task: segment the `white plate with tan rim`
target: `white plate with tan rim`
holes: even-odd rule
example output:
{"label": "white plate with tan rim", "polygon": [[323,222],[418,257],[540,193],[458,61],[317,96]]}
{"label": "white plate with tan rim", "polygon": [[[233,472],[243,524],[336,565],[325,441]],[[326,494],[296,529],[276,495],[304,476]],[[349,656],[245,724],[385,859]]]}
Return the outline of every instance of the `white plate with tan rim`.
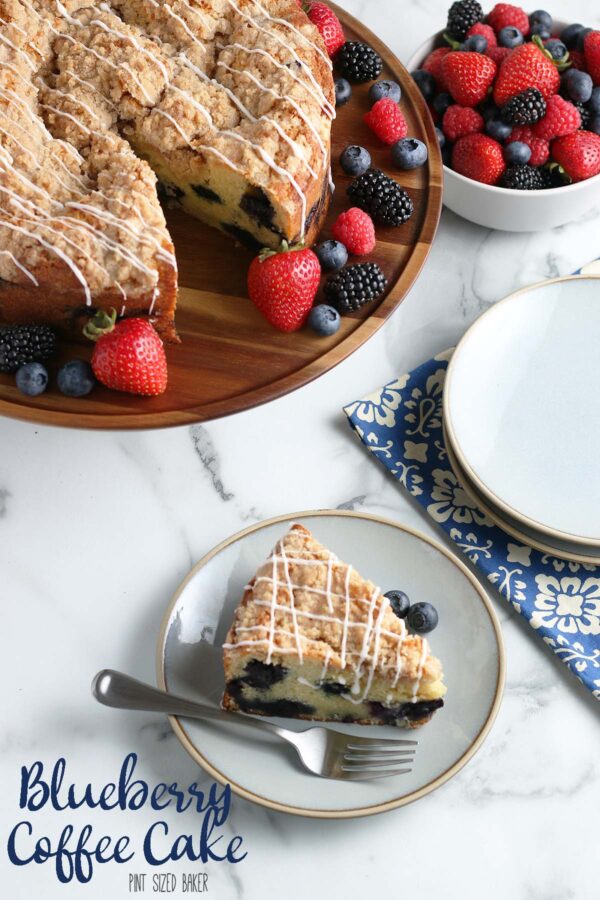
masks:
{"label": "white plate with tan rim", "polygon": [[541,553],[555,557],[588,565],[600,566],[600,551],[595,555],[586,546],[568,542],[547,538],[513,519],[489,503],[478,491],[459,464],[446,434],[445,444],[449,462],[454,473],[465,492],[478,507],[496,526],[518,541],[537,550]]}
{"label": "white plate with tan rim", "polygon": [[597,459],[600,442],[600,278],[575,276],[542,282],[509,295],[481,316],[461,339],[449,365],[444,392],[444,420],[449,442],[461,467],[482,497],[507,517],[552,540],[585,545],[594,556],[600,547],[600,466]]}
{"label": "white plate with tan rim", "polygon": [[[406,591],[413,602],[426,600],[435,603],[441,620],[430,638],[433,651],[443,663],[448,691],[445,705],[425,727],[405,734],[419,742],[411,774],[362,783],[327,780],[308,774],[293,757],[293,750],[267,734],[251,734],[233,725],[223,726],[171,717],[171,725],[186,750],[215,780],[230,784],[236,794],[274,810],[313,817],[342,818],[374,814],[406,804],[434,790],[458,772],[481,746],[499,709],[504,681],[504,651],[499,624],[485,591],[464,564],[443,547],[415,531],[376,516],[345,511],[315,511],[277,517],[247,528],[217,546],[195,566],[174,596],[165,615],[157,647],[157,681],[161,688],[218,706],[223,689],[222,644],[245,585],[292,522],[300,522],[337,555],[386,590],[398,588]],[[341,725],[334,726],[349,733],[381,737],[404,736],[397,728]],[[308,723],[285,719],[272,719],[285,727],[304,730]]]}

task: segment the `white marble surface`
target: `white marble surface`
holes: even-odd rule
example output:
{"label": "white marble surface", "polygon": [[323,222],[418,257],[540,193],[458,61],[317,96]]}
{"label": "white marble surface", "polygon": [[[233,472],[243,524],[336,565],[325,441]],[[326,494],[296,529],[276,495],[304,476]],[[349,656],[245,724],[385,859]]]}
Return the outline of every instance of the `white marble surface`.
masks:
{"label": "white marble surface", "polygon": [[[0,420],[0,593],[2,612],[4,698],[0,742],[2,840],[18,820],[19,767],[38,758],[49,764],[64,754],[73,780],[98,784],[115,778],[124,755],[133,750],[140,755],[140,771],[149,781],[205,779],[179,745],[162,717],[102,710],[90,698],[89,681],[97,669],[110,665],[152,681],[156,634],[165,604],[193,562],[220,540],[255,520],[291,510],[343,506],[385,514],[436,535],[430,524],[387,475],[368,458],[345,424],[341,406],[455,342],[472,320],[503,294],[534,280],[571,271],[600,254],[598,216],[552,232],[522,235],[488,232],[446,213],[424,272],[408,298],[384,328],[348,361],[305,389],[263,408],[203,426],[142,434],[71,432]],[[599,707],[496,595],[492,597],[504,628],[508,659],[507,693],[497,722],[484,748],[458,777],[429,797],[404,809],[366,820],[320,823],[271,813],[234,798],[230,827],[244,836],[248,857],[238,866],[209,865],[209,895],[218,898],[359,898],[367,895],[474,900],[597,900],[598,804],[600,798]],[[441,0],[345,0],[346,7],[384,37],[403,60],[442,21],[446,4]],[[10,867],[2,850],[0,883],[6,898],[126,897],[129,866],[100,866],[89,887],[58,885],[49,866]],[[155,814],[90,812],[73,817],[107,833],[142,835]],[[554,0],[553,9],[560,17],[591,23],[592,6],[583,0]],[[33,813],[38,833],[57,834],[67,821],[61,814]],[[192,829],[197,818],[192,813],[169,818],[181,831]],[[140,861],[132,871],[149,871]]]}

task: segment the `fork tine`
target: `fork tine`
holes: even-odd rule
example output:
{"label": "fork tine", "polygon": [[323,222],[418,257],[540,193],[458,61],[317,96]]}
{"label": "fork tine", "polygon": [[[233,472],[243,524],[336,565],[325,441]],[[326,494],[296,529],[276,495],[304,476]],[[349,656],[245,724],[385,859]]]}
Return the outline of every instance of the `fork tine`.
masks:
{"label": "fork tine", "polygon": [[371,769],[378,769],[388,767],[395,764],[410,764],[414,761],[413,759],[400,758],[396,759],[376,760],[365,760],[359,763],[343,761],[342,770],[345,771],[367,771]]}
{"label": "fork tine", "polygon": [[346,747],[347,750],[356,750],[368,747],[377,747],[382,749],[387,748],[392,748],[395,746],[417,746],[418,742],[414,740],[398,739],[375,739],[373,738],[351,737]]}
{"label": "fork tine", "polygon": [[344,771],[339,780],[360,781],[372,780],[380,778],[406,774],[410,773],[412,769],[401,768],[403,769],[394,769],[370,774],[369,772],[359,772],[357,773]]}
{"label": "fork tine", "polygon": [[370,751],[366,753],[359,753],[355,752],[349,753],[345,753],[343,757],[343,761],[356,762],[360,762],[367,763],[371,761],[383,761],[388,763],[410,761],[414,760],[414,750],[406,749],[407,750],[387,751]]}

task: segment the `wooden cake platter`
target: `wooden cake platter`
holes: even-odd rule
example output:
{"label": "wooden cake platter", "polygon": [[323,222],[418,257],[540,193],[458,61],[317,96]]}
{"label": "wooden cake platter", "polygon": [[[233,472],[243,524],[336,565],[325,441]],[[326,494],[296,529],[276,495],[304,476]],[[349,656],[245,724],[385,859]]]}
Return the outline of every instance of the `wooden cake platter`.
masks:
{"label": "wooden cake platter", "polygon": [[61,342],[62,356],[51,367],[51,388],[38,398],[27,398],[18,391],[12,375],[0,375],[0,414],[25,420],[59,426],[101,429],[148,429],[197,423],[245,410],[275,399],[310,382],[345,359],[379,329],[409,291],[424,264],[438,225],[442,199],[443,168],[433,124],[420,92],[400,62],[378,38],[353,17],[331,3],[341,20],[348,40],[364,40],[380,54],[385,64],[381,78],[390,78],[402,84],[402,108],[408,123],[408,134],[426,141],[429,151],[429,163],[413,172],[398,172],[391,164],[389,148],[378,141],[361,119],[369,107],[367,85],[354,86],[351,101],[339,109],[332,131],[333,176],[336,189],[321,239],[329,238],[331,225],[341,210],[349,206],[346,188],[351,179],[342,172],[338,160],[345,146],[358,143],[369,148],[374,166],[384,170],[407,188],[416,208],[411,220],[398,228],[377,226],[377,245],[374,253],[362,260],[350,258],[350,262],[377,261],[388,279],[388,291],[381,300],[350,316],[343,316],[338,333],[322,339],[307,328],[289,335],[277,331],[260,314],[246,295],[246,274],[253,254],[233,242],[229,237],[177,210],[167,210],[167,223],[176,248],[180,285],[176,322],[182,344],[167,346],[169,385],[165,394],[155,398],[142,398],[97,387],[87,398],[75,399],[65,397],[56,389],[53,371],[66,359],[91,356],[91,344]]}

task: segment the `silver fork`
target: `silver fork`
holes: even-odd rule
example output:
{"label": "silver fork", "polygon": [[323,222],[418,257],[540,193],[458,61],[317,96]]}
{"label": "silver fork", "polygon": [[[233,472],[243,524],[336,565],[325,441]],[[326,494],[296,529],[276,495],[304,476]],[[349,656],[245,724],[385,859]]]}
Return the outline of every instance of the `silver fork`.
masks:
{"label": "silver fork", "polygon": [[353,781],[368,780],[396,775],[408,774],[412,769],[404,767],[413,763],[417,740],[358,737],[323,727],[310,727],[303,731],[295,732],[256,718],[229,712],[170,694],[114,670],[104,669],[96,675],[92,683],[92,693],[100,703],[114,708],[144,710],[178,716],[222,721],[273,733],[294,746],[305,768],[312,773],[321,777]]}

